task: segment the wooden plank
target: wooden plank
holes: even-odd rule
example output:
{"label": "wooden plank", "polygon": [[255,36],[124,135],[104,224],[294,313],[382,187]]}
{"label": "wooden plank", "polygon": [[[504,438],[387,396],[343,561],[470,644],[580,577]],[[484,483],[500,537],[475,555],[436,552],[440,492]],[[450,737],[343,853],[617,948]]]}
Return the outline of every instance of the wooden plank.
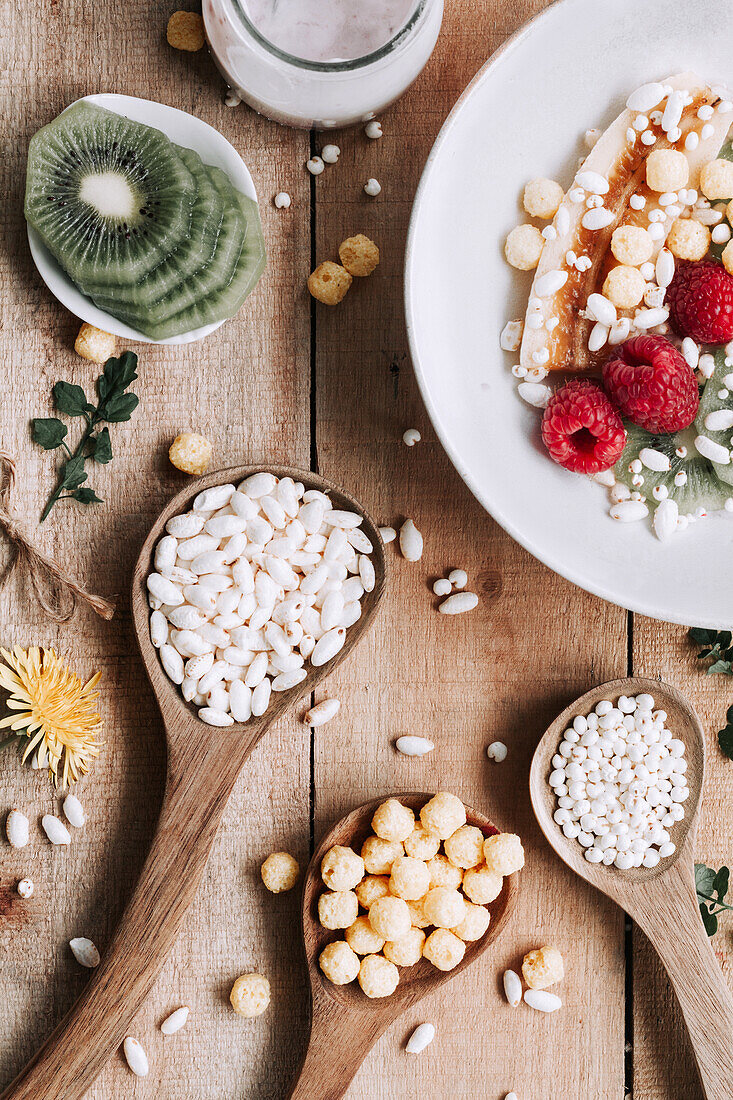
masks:
{"label": "wooden plank", "polygon": [[[633,636],[634,674],[657,676],[679,688],[692,702],[709,734],[707,744],[706,778],[695,859],[715,867],[730,863],[733,833],[729,810],[733,793],[733,773],[730,763],[720,751],[715,734],[725,723],[725,712],[730,702],[729,682],[725,677],[705,675],[705,663],[695,661],[696,647],[688,641],[686,629],[635,616]],[[699,1100],[701,1092],[687,1035],[678,1006],[662,967],[643,935],[635,931],[633,980],[634,996],[634,1035],[633,1066],[634,1094],[648,1100]],[[733,958],[727,914],[723,914],[713,946],[724,973],[730,981]],[[669,1057],[670,1049],[675,1051],[674,1060]]]}
{"label": "wooden plank", "polygon": [[[25,150],[29,136],[78,95],[107,89],[160,100],[199,115],[226,134],[250,165],[260,195],[270,262],[262,283],[237,318],[203,343],[178,348],[139,346],[141,407],[129,424],[112,426],[113,463],[96,471],[94,484],[107,503],[92,509],[59,505],[37,536],[97,592],[120,593],[120,611],[110,625],[82,612],[72,624],[58,628],[44,621],[19,574],[0,597],[1,643],[54,645],[81,674],[103,668],[102,704],[106,725],[103,756],[79,790],[90,820],[68,850],[51,848],[35,822],[59,805],[46,777],[4,760],[0,809],[22,806],[32,819],[31,844],[22,851],[4,850],[0,880],[1,974],[7,1002],[0,1029],[0,1083],[7,1083],[80,992],[86,977],[66,947],[71,935],[88,935],[103,949],[142,864],[162,793],[164,750],[159,719],[134,646],[126,595],[132,566],[149,523],[183,481],[167,462],[166,448],[176,431],[193,428],[213,439],[217,465],[266,460],[309,464],[309,308],[301,293],[310,253],[309,180],[300,167],[307,156],[308,137],[223,105],[223,86],[207,55],[174,54],[164,40],[170,5],[131,0],[122,23],[118,11],[72,1],[55,6],[11,4],[0,32],[4,161],[0,286],[4,317],[0,338],[6,380],[0,397],[0,440],[18,459],[20,485],[16,501],[21,520],[33,531],[53,478],[53,459],[29,443],[27,419],[47,413],[51,385],[59,377],[90,387],[98,370],[71,351],[78,323],[52,299],[30,263],[22,212]],[[293,1071],[303,1030],[304,976],[296,937],[281,933],[297,919],[297,898],[266,898],[258,878],[259,863],[272,846],[287,847],[307,860],[309,824],[309,745],[307,732],[294,719],[279,726],[253,756],[233,796],[204,881],[178,945],[134,1028],[152,1061],[149,1080],[136,1083],[118,1055],[88,1095],[93,1100],[155,1095],[158,1099],[280,1095]],[[249,1025],[234,1015],[226,1002],[233,977],[253,967],[269,975],[277,1008],[262,1027]],[[192,1005],[192,1022],[174,1039],[164,1039],[156,1027],[167,1012],[183,1002]],[[37,884],[33,902],[23,905],[11,889],[17,878],[28,873]],[[294,195],[290,212],[275,211],[268,199],[284,186]]]}
{"label": "wooden plank", "polygon": [[[401,297],[402,261],[411,201],[426,157],[448,108],[490,50],[538,6],[521,3],[511,8],[486,0],[449,4],[440,44],[425,73],[402,101],[383,118],[384,138],[370,143],[359,130],[338,135],[342,158],[317,179],[317,260],[333,258],[342,238],[361,231],[377,240],[383,256],[379,270],[369,279],[358,281],[340,307],[317,311],[317,441],[320,472],[347,485],[380,522],[396,524],[410,515],[425,535],[425,555],[418,565],[409,564],[390,546],[390,590],[373,634],[325,688],[344,704],[335,721],[315,732],[315,836],[357,803],[390,791],[450,789],[524,838],[529,853],[514,926],[493,950],[437,997],[425,1002],[388,1031],[365,1062],[348,1095],[363,1100],[379,1097],[499,1097],[514,1088],[520,1097],[541,1094],[547,1100],[575,1095],[580,1080],[586,1096],[622,1096],[624,1075],[624,951],[622,914],[571,876],[541,841],[526,795],[529,762],[538,738],[561,707],[594,682],[626,673],[626,614],[569,586],[528,556],[485,515],[451,468],[423,410],[407,355]],[[500,991],[501,973],[533,945],[557,941],[568,961],[563,1012],[552,1018],[507,1006]],[[460,565],[482,601],[472,614],[449,621],[436,613],[431,581]],[[428,1055],[409,1060],[402,1049],[408,1033],[421,1019],[434,1022],[438,1035]],[[419,761],[398,756],[390,743],[404,732],[428,735],[436,743],[435,752]],[[507,741],[507,762],[490,766],[483,751],[495,737]],[[384,189],[377,200],[367,199],[361,189],[368,175],[378,177]],[[408,450],[400,437],[410,425],[420,429],[424,441]]]}

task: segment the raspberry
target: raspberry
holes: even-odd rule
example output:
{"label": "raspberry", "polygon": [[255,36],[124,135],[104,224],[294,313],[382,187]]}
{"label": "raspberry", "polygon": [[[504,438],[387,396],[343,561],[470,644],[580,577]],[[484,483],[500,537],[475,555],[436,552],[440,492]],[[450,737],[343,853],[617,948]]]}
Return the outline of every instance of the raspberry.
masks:
{"label": "raspberry", "polygon": [[573,380],[553,395],[544,413],[542,424],[542,438],[553,460],[565,468],[578,473],[593,474],[614,466],[625,446],[625,432],[622,421],[606,395],[600,387],[586,380]]}
{"label": "raspberry", "polygon": [[696,417],[699,404],[699,392],[694,372],[680,353],[663,336],[647,335],[628,340],[617,348],[603,368],[603,382],[610,399],[622,414],[651,433],[671,433],[688,427]]}
{"label": "raspberry", "polygon": [[673,280],[667,291],[666,302],[670,309],[670,318],[674,328],[680,336],[690,337],[700,343],[723,344],[733,339],[733,278],[720,263],[712,261],[692,262],[678,260]]}

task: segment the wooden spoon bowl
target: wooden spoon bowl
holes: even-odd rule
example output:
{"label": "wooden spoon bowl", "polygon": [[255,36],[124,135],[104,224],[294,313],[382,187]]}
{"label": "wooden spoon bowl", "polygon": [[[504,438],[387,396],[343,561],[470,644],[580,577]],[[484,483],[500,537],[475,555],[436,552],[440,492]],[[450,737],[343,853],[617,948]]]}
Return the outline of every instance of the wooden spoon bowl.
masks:
{"label": "wooden spoon bowl", "polygon": [[[385,589],[386,571],[384,547],[376,524],[352,496],[310,471],[271,465],[232,467],[195,480],[169,502],[151,528],[135,566],[132,584],[132,615],[143,663],[163,717],[167,742],[167,782],[156,833],[137,885],[102,961],[78,1001],[27,1066],[3,1093],[2,1100],[80,1100],[128,1032],[129,1026],[160,972],[198,887],[228,798],[250,753],[272,724],[313,690],[350,653],[372,623]],[[302,482],[307,488],[327,492],[336,508],[355,511],[364,517],[362,529],[374,546],[375,589],[363,597],[361,618],[349,628],[341,651],[323,667],[307,666],[307,678],[290,691],[274,693],[264,715],[223,729],[205,724],[164,672],[157,652],[150,640],[146,578],[153,569],[154,548],[170,518],[189,509],[194,497],[203,490],[219,484],[238,481],[263,470]]]}
{"label": "wooden spoon bowl", "polygon": [[[329,931],[321,926],[318,917],[318,899],[325,889],[321,875],[321,863],[326,852],[334,845],[350,846],[358,852],[367,836],[372,833],[371,821],[376,809],[385,799],[380,798],[359,806],[330,829],[316,849],[305,876],[302,901],[303,938],[311,991],[311,1033],[308,1047],[289,1097],[301,1100],[336,1100],[343,1096],[365,1056],[387,1027],[403,1012],[440,987],[478,959],[500,935],[514,911],[518,888],[518,875],[506,876],[501,894],[487,907],[492,915],[489,927],[481,939],[467,944],[463,959],[452,971],[442,973],[424,958],[409,968],[400,968],[400,982],[392,996],[381,999],[368,999],[356,981],[342,986],[331,983],[319,968],[319,956],[327,944],[343,937],[343,932]],[[490,820],[476,810],[466,806],[467,823],[479,827],[487,838],[499,832]],[[416,816],[432,795],[426,792],[391,795],[413,810]]]}
{"label": "wooden spoon bowl", "polygon": [[[694,851],[704,777],[705,743],[702,725],[690,702],[675,688],[659,681],[634,677],[607,682],[589,691],[565,709],[546,731],[534,754],[530,774],[530,799],[539,824],[551,847],[570,868],[621,906],[645,932],[667,971],[681,1007],[690,1036],[705,1096],[714,1100],[730,1095],[729,1068],[733,1052],[733,1001],[700,919],[694,876]],[[556,796],[548,781],[552,769],[551,760],[575,716],[586,716],[600,700],[641,694],[653,695],[657,708],[667,712],[666,726],[684,743],[690,796],[684,804],[686,816],[668,831],[677,849],[654,868],[622,869],[588,862],[578,841],[566,837],[552,816],[557,808]]]}

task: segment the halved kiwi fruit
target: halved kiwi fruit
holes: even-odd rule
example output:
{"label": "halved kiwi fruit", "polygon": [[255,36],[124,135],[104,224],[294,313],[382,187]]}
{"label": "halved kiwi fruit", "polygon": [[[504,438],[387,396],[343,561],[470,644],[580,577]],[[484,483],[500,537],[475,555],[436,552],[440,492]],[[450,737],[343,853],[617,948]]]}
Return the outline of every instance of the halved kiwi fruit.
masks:
{"label": "halved kiwi fruit", "polygon": [[32,136],[29,149],[24,215],[56,258],[81,289],[88,283],[117,287],[139,283],[188,237],[196,192],[196,183],[191,171],[167,137],[159,131],[82,100]]}

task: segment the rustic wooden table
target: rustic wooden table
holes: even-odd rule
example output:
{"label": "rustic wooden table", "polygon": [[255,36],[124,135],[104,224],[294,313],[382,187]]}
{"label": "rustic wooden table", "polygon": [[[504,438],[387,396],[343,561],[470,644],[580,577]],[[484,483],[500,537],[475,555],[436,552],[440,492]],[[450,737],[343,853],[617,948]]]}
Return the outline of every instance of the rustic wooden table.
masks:
{"label": "rustic wooden table", "polygon": [[[30,135],[80,94],[110,90],[162,100],[207,119],[233,142],[249,164],[261,199],[270,266],[240,315],[203,343],[177,348],[139,347],[141,408],[130,423],[114,427],[115,462],[94,472],[102,506],[58,506],[39,534],[43,544],[102,594],[120,593],[120,611],[109,625],[82,611],[71,626],[45,622],[20,575],[0,595],[1,641],[55,646],[83,674],[101,667],[106,734],[102,757],[79,789],[89,820],[68,849],[51,847],[36,828],[26,850],[3,849],[0,894],[2,994],[0,1086],[9,1081],[78,995],[87,979],[66,946],[72,935],[87,935],[103,949],[143,862],[162,792],[164,752],[159,719],[133,643],[127,592],[133,562],[151,520],[183,482],[165,458],[169,441],[178,430],[195,429],[213,438],[218,465],[271,460],[311,466],[353,491],[382,523],[412,516],[425,535],[425,557],[411,566],[390,547],[391,590],[373,634],[327,686],[344,704],[336,721],[312,733],[295,719],[282,722],[252,757],[237,787],[186,929],[133,1029],[151,1057],[150,1078],[136,1081],[117,1055],[88,1095],[94,1100],[152,1096],[165,1100],[281,1097],[303,1051],[308,1015],[295,895],[268,896],[259,883],[259,863],[272,848],[289,848],[303,861],[328,823],[366,798],[404,788],[452,789],[525,839],[528,858],[515,925],[477,965],[390,1030],[367,1058],[348,1095],[357,1098],[499,1099],[513,1088],[523,1100],[622,1098],[628,1090],[639,1100],[696,1100],[700,1095],[676,1003],[648,945],[609,903],[579,882],[550,854],[533,820],[527,793],[528,764],[539,735],[566,702],[596,682],[632,672],[666,678],[690,695],[711,732],[719,727],[728,701],[728,681],[702,676],[682,630],[628,614],[572,587],[529,557],[478,507],[449,464],[427,421],[412,374],[402,319],[402,258],[411,203],[423,164],[446,114],[469,79],[509,34],[542,6],[541,0],[449,0],[438,50],[418,82],[384,118],[384,138],[370,143],[359,129],[338,134],[341,162],[313,181],[303,165],[320,140],[223,105],[223,86],[208,56],[175,53],[164,42],[170,3],[85,4],[80,0],[9,0],[0,27],[3,158],[1,346],[6,378],[0,394],[0,440],[19,460],[19,515],[33,528],[53,481],[52,459],[29,442],[28,418],[49,413],[50,387],[59,377],[90,386],[97,370],[71,351],[78,322],[52,299],[30,262],[22,213],[25,152]],[[530,947],[547,941],[559,944],[567,960],[563,1010],[552,1017],[505,1005],[499,975]],[[313,261],[333,256],[341,238],[362,230],[379,242],[383,264],[336,309],[313,308],[304,284]],[[698,857],[716,866],[731,856],[733,771],[712,744]],[[35,820],[58,805],[46,776],[3,760],[1,810],[19,805]],[[436,614],[429,582],[460,565],[482,598],[476,612],[450,620]],[[233,978],[250,968],[264,972],[273,984],[272,1008],[256,1022],[236,1018],[226,1001]],[[437,749],[422,761],[397,756],[391,742],[404,732],[430,735]],[[421,1019],[435,1022],[437,1041],[418,1059],[404,1055],[404,1039]],[[192,1005],[191,1021],[176,1038],[163,1039],[156,1025],[181,1002]],[[510,746],[505,764],[489,765],[483,750],[496,737]],[[724,922],[715,942],[724,969],[731,965],[730,933]],[[21,902],[11,887],[24,874],[37,883],[33,901]],[[408,451],[400,437],[408,426],[419,427],[424,441]],[[384,185],[378,200],[366,198],[361,185],[372,174]],[[293,195],[291,210],[275,211],[270,198],[283,188]]]}

